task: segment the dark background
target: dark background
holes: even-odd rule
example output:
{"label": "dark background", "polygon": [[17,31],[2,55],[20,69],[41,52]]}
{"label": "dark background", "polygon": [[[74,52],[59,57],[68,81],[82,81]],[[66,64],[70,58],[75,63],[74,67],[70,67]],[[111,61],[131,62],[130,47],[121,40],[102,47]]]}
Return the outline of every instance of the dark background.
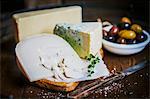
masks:
{"label": "dark background", "polygon": [[[117,22],[116,17],[126,16],[131,17],[136,20],[138,20],[144,22],[148,27],[149,19],[149,4],[150,4],[149,0],[1,0],[1,13],[9,13],[14,11],[28,8],[49,7],[59,5],[71,5],[75,4],[80,5],[83,7],[83,20],[86,21],[91,21],[96,20],[96,18],[100,16],[101,17],[105,19],[107,19],[111,20],[115,22]],[[94,16],[97,15],[97,17]]]}

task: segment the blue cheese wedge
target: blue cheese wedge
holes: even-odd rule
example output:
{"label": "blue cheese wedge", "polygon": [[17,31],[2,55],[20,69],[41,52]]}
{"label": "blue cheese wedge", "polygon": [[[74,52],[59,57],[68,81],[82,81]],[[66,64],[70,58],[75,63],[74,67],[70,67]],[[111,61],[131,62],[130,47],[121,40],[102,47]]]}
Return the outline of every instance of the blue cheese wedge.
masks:
{"label": "blue cheese wedge", "polygon": [[84,23],[77,24],[73,24],[61,23],[56,25],[54,30],[54,34],[58,35],[64,39],[71,45],[81,58],[84,58],[90,54],[94,54],[93,55],[97,54],[102,46],[102,24],[99,22],[82,22]]}

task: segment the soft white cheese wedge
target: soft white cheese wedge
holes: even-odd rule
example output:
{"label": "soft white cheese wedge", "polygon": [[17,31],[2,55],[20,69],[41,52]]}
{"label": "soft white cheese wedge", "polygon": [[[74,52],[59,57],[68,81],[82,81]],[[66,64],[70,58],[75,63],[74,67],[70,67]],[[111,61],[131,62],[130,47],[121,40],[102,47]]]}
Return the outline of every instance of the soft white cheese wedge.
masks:
{"label": "soft white cheese wedge", "polygon": [[80,57],[84,58],[90,54],[93,54],[94,55],[98,53],[102,46],[102,24],[99,22],[84,22],[82,23],[77,24],[73,24],[63,23],[57,24],[54,30],[54,34],[56,34],[60,36],[66,40],[74,49],[78,54]]}
{"label": "soft white cheese wedge", "polygon": [[25,73],[30,81],[36,81],[42,79],[46,79],[51,81],[62,82],[72,82],[88,80],[99,78],[99,77],[108,75],[110,73],[109,72],[106,67],[102,60],[97,64],[96,65],[94,69],[94,75],[93,73],[91,77],[88,77],[88,68],[89,62],[86,60],[82,60],[69,44],[65,40],[58,36],[53,34],[42,34],[34,36],[33,36],[19,42],[16,47],[15,52],[16,50],[16,55]]}
{"label": "soft white cheese wedge", "polygon": [[[58,36],[57,35],[43,34],[44,35],[40,35],[29,38],[18,43],[16,47],[16,54],[18,59],[26,73],[30,81],[35,81],[43,78],[55,76],[53,72],[57,72],[57,74],[59,73],[63,80],[63,74],[64,70],[62,69],[65,67],[70,68],[76,72],[77,72],[81,75],[79,75],[80,78],[84,76],[83,75],[81,71],[84,66],[83,62],[81,60],[77,54],[67,42]],[[60,65],[62,64],[66,64],[64,66]],[[73,71],[70,73],[74,73]]]}

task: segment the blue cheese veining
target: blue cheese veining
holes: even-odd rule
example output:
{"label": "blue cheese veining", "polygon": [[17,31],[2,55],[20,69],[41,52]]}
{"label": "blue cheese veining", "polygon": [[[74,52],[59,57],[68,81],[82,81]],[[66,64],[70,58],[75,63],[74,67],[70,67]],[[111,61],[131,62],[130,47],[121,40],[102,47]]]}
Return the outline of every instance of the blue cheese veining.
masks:
{"label": "blue cheese veining", "polygon": [[74,49],[76,51],[80,57],[84,58],[90,54],[91,54],[95,55],[100,49],[102,46],[102,26],[100,22],[85,22],[83,23],[77,24],[73,24],[61,23],[56,25],[54,30],[54,34],[56,34],[60,36],[68,42]]}

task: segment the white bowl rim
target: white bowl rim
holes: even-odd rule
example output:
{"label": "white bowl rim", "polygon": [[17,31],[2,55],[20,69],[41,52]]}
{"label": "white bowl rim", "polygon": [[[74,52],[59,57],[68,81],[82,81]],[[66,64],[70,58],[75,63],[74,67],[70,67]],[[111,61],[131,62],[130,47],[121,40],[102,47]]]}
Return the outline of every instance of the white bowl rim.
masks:
{"label": "white bowl rim", "polygon": [[117,48],[128,48],[126,49],[131,48],[137,48],[146,46],[149,42],[150,40],[150,34],[144,30],[143,29],[143,33],[147,35],[147,40],[143,42],[135,44],[127,44],[129,45],[115,43],[108,41],[104,39],[102,41],[103,45],[105,45]]}

